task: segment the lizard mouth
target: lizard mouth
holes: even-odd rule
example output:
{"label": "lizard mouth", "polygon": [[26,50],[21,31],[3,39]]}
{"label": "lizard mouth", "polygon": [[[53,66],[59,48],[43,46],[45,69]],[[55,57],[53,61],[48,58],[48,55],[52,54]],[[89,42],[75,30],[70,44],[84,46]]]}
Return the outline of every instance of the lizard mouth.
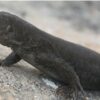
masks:
{"label": "lizard mouth", "polygon": [[18,46],[22,45],[22,43],[18,41],[12,40],[9,41],[9,42],[14,45],[18,45]]}
{"label": "lizard mouth", "polygon": [[9,38],[7,36],[3,35],[0,37],[0,42],[2,45],[9,46],[10,42],[9,44]]}

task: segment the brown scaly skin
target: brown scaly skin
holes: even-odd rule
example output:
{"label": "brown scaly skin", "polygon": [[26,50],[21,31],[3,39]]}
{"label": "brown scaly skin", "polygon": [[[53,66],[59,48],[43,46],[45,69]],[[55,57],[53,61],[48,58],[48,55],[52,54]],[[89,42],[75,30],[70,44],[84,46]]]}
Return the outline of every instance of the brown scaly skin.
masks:
{"label": "brown scaly skin", "polygon": [[9,66],[15,63],[16,63],[22,59],[34,66],[46,74],[59,82],[60,82],[67,86],[68,85],[73,89],[76,91],[79,90],[84,94],[84,92],[83,87],[84,89],[95,90],[100,90],[100,54],[94,51],[84,47],[77,44],[72,43],[53,36],[37,28],[29,23],[18,17],[12,14],[5,12],[0,12],[0,42],[1,44],[9,47],[12,49],[12,53],[4,60],[2,61],[1,65],[4,66]]}

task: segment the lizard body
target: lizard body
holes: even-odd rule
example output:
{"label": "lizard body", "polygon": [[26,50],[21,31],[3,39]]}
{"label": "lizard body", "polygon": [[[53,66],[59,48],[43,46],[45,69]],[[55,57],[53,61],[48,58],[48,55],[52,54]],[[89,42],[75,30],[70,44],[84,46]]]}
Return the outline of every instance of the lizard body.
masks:
{"label": "lizard body", "polygon": [[39,29],[31,24],[20,18],[12,14],[5,12],[0,12],[0,42],[1,44],[9,47],[12,49],[12,53],[5,59],[2,61],[1,65],[4,66],[9,66],[15,63],[16,63],[22,59],[34,66],[38,69],[46,74],[51,77],[60,82],[66,84],[64,85],[69,85],[73,88],[78,89],[81,91],[83,91],[83,87],[85,89],[96,90],[100,90],[100,54],[94,51],[87,48],[71,42],[67,41],[64,40],[57,37],[55,37]]}

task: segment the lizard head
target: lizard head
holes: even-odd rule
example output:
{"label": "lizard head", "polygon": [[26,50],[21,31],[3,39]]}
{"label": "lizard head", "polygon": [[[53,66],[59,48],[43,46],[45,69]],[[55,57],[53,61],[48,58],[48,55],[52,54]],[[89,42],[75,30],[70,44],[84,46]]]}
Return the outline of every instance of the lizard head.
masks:
{"label": "lizard head", "polygon": [[11,14],[6,12],[0,12],[0,44],[4,45],[9,47],[15,43],[15,44],[19,42],[15,41],[12,40],[16,40],[14,39],[16,34],[14,34],[15,32],[13,31],[15,31],[13,27],[15,26],[11,23],[14,22],[11,20],[15,19],[13,17],[15,16]]}
{"label": "lizard head", "polygon": [[0,43],[4,45],[6,45],[8,43],[9,39],[9,32],[11,32],[11,23],[10,25],[11,22],[10,21],[9,14],[5,12],[0,12]]}

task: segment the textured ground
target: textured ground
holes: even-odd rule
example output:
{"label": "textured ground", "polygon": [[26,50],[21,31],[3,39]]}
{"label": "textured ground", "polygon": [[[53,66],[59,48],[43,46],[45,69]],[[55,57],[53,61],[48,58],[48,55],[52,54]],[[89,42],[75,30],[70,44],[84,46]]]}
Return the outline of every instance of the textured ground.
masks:
{"label": "textured ground", "polygon": [[[30,2],[32,3],[20,2],[0,2],[0,10],[10,11],[11,12],[22,17],[28,21],[35,25],[41,29],[46,31],[54,35],[64,39],[67,40],[77,43],[92,49],[98,52],[100,52],[100,35],[98,34],[94,34],[99,32],[99,28],[98,27],[98,31],[95,31],[95,28],[92,29],[92,28],[88,26],[97,26],[99,27],[99,13],[98,6],[93,7],[85,3],[80,3],[80,5],[74,2],[75,3],[68,3],[67,6],[67,11],[65,8],[66,13],[56,13],[56,11],[59,12],[59,8],[61,11],[61,3],[53,3],[49,4],[45,2],[46,3],[38,3]],[[19,61],[21,62],[19,63],[8,68],[9,67],[0,67],[0,100],[67,100],[63,97],[63,93],[62,93],[58,95],[57,96],[56,91],[58,87],[55,83],[47,79],[42,77],[40,72],[30,65],[23,61]],[[0,46],[0,60],[5,58],[11,51],[10,49],[1,45]],[[89,100],[100,100],[100,93],[98,92],[91,91],[87,92],[88,96],[89,96]],[[77,7],[84,12],[83,13],[83,14],[78,13]],[[93,18],[98,18],[98,21],[94,22],[96,21],[91,22]],[[66,19],[66,15],[68,20],[69,16],[71,18],[70,22],[68,21],[62,19]],[[94,14],[94,17],[90,17],[91,15],[89,11],[90,9],[92,14]],[[52,16],[56,14],[59,17],[54,17]],[[73,26],[77,26],[79,30],[75,30],[77,29]],[[86,25],[87,25],[87,29],[83,30]],[[77,19],[77,13],[80,14]],[[87,24],[87,19],[89,23]],[[52,8],[56,8],[55,10]],[[68,12],[70,12],[69,14],[68,16]],[[82,24],[84,21],[84,25]],[[96,3],[93,4],[96,5]],[[63,7],[62,12],[64,8]],[[73,12],[77,11],[76,12],[76,13]],[[50,13],[53,12],[53,14]],[[82,20],[79,19],[82,18]],[[98,24],[95,23],[98,22]],[[85,16],[84,14],[85,11]]]}

